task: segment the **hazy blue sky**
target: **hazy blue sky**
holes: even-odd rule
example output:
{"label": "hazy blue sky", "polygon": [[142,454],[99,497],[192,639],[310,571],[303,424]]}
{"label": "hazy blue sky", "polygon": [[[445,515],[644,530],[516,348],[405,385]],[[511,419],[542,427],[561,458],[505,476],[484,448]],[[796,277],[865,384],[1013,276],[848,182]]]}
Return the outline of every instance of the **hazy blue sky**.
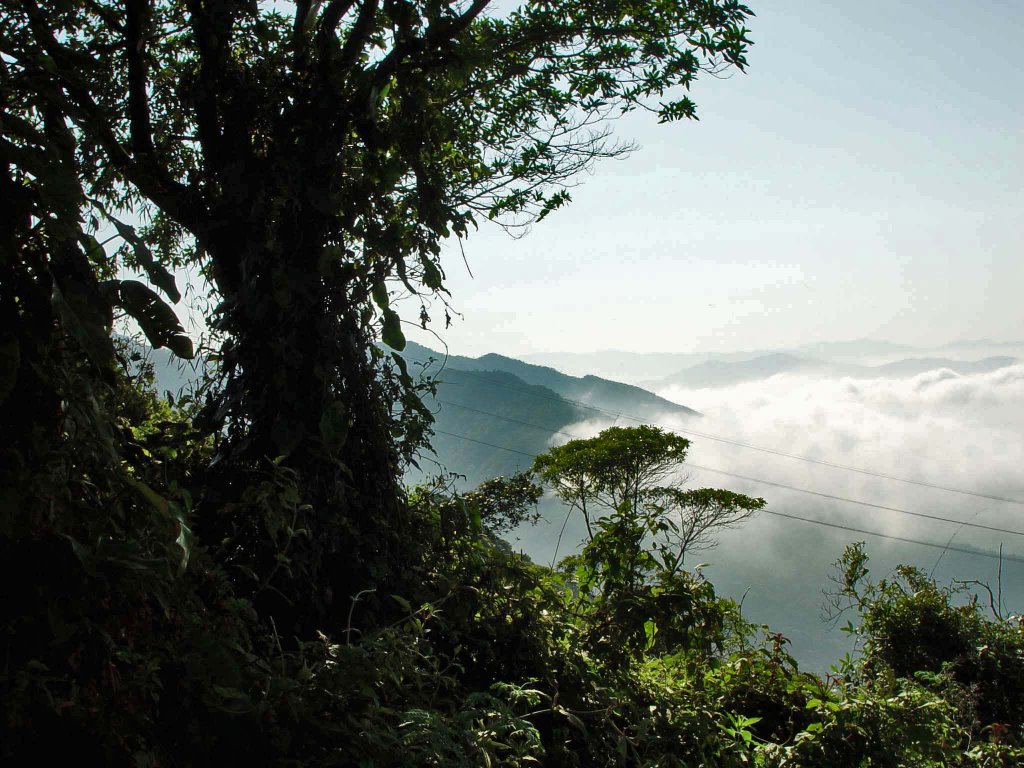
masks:
{"label": "hazy blue sky", "polygon": [[485,227],[465,244],[474,279],[469,278],[457,249],[445,261],[455,306],[466,316],[443,334],[453,351],[470,354],[607,349],[691,351],[787,346],[817,340],[873,337],[926,345],[967,337],[1014,339],[1024,336],[1024,262],[1022,255],[1024,136],[1024,1],[968,0],[832,3],[803,0],[749,0],[754,12],[749,73],[726,80],[702,79],[693,90],[702,121],[660,127],[649,116],[632,116],[616,125],[617,134],[642,146],[626,160],[606,162],[573,193],[575,202],[515,242],[493,227]]}

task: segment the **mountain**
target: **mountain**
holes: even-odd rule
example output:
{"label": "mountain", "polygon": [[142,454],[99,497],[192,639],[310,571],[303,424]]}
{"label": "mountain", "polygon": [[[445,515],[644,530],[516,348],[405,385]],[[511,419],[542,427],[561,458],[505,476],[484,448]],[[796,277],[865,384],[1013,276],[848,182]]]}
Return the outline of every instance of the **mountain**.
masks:
{"label": "mountain", "polygon": [[659,397],[643,389],[594,376],[573,377],[551,368],[534,365],[495,353],[475,358],[445,355],[410,341],[402,354],[412,369],[437,380],[437,394],[424,400],[435,414],[433,454],[424,454],[420,471],[410,474],[410,481],[420,480],[442,468],[457,472],[465,478],[457,484],[471,488],[484,480],[530,467],[534,456],[544,452],[557,440],[563,441],[577,435],[567,430],[570,425],[585,421],[613,423],[619,414],[654,420],[665,415],[699,416],[698,412]]}
{"label": "mountain", "polygon": [[643,386],[642,382],[666,377],[688,367],[711,360],[732,362],[745,360],[764,353],[760,351],[746,351],[723,353],[691,353],[657,352],[643,353],[614,350],[604,350],[591,353],[534,353],[523,355],[522,360],[533,364],[554,367],[563,372],[576,376],[595,375],[621,382],[634,383]]}
{"label": "mountain", "polygon": [[959,339],[936,348],[937,350],[956,349],[988,349],[992,348],[1011,349],[1017,349],[1024,348],[1024,341],[998,341],[990,339]]}
{"label": "mountain", "polygon": [[818,371],[829,366],[816,360],[807,359],[784,353],[773,353],[737,362],[728,362],[720,360],[710,360],[688,368],[673,375],[647,384],[658,388],[673,387],[671,386],[693,389],[727,386],[743,382],[761,380],[783,373],[807,372]]}
{"label": "mountain", "polygon": [[1002,356],[996,356],[974,361],[955,360],[947,358],[911,358],[869,368],[865,375],[872,375],[884,378],[896,377],[901,378],[911,377],[930,371],[942,369],[948,369],[960,375],[965,375],[991,372],[1014,364],[1019,361],[1014,357]]}
{"label": "mountain", "polygon": [[645,419],[653,419],[667,414],[683,416],[699,416],[699,412],[660,397],[640,387],[589,375],[578,377],[569,375],[552,368],[533,364],[494,353],[475,358],[453,355],[447,356],[410,341],[402,354],[408,361],[423,364],[435,360],[434,371],[441,370],[440,379],[444,379],[449,370],[469,372],[501,372],[510,374],[529,384],[545,387],[562,397],[575,401],[599,414],[603,411],[612,411],[612,417],[620,413]]}
{"label": "mountain", "polygon": [[166,348],[156,349],[130,338],[114,335],[115,346],[128,365],[128,371],[135,376],[142,366],[147,363],[152,366],[154,377],[154,386],[158,394],[162,396],[169,392],[176,399],[188,392],[202,376],[205,365],[201,357],[191,360],[179,358]]}
{"label": "mountain", "polygon": [[530,384],[511,374],[499,371],[477,373],[447,367],[441,375],[435,396],[426,398],[424,402],[435,413],[433,453],[424,453],[420,462],[421,471],[409,477],[414,483],[445,468],[465,477],[457,484],[462,487],[474,487],[482,481],[528,468],[533,463],[533,457],[548,450],[557,434],[570,425],[592,416],[586,409],[566,400],[547,387]]}
{"label": "mountain", "polygon": [[[611,424],[619,413],[650,420],[666,414],[696,416],[696,412],[637,387],[592,376],[576,377],[493,353],[477,358],[450,356],[442,367],[444,355],[410,341],[404,353],[413,374],[418,371],[437,380],[437,393],[424,402],[435,414],[433,450],[422,453],[419,470],[410,473],[410,482],[420,481],[444,469],[459,473],[461,487],[472,487],[489,478],[512,473],[530,466],[535,455],[545,452],[556,439],[563,440],[575,435],[565,431],[570,425],[589,420]],[[202,376],[194,361],[181,361],[165,349],[156,350],[128,340],[127,355],[137,355],[136,365],[144,360],[153,365],[157,392],[171,392],[176,398]]]}
{"label": "mountain", "polygon": [[863,362],[865,359],[891,357],[899,355],[910,355],[921,350],[909,345],[895,343],[883,340],[863,339],[834,342],[819,342],[802,345],[793,350],[795,354],[833,361],[838,360],[854,360]]}
{"label": "mountain", "polygon": [[[729,352],[680,353],[676,352],[633,352],[617,350],[606,350],[589,353],[576,352],[527,354],[521,358],[527,362],[556,368],[560,371],[577,376],[592,374],[649,388],[654,381],[662,386],[661,381],[706,362],[739,363],[779,354],[841,366],[877,366],[909,359],[948,359],[958,362],[993,356],[1024,358],[1024,342],[1002,342],[985,339],[957,341],[935,347],[918,347],[881,340],[859,339],[847,341],[813,343],[791,348],[774,348]],[[845,368],[829,371],[833,375],[878,375]]]}
{"label": "mountain", "polygon": [[672,387],[691,389],[725,387],[747,382],[764,380],[779,374],[809,374],[836,378],[881,379],[909,378],[931,371],[947,369],[956,374],[965,375],[991,372],[1018,363],[1017,357],[997,356],[974,361],[935,357],[909,358],[874,366],[822,361],[783,353],[773,353],[735,362],[712,360],[701,363],[660,379],[642,383],[648,388],[659,391]]}

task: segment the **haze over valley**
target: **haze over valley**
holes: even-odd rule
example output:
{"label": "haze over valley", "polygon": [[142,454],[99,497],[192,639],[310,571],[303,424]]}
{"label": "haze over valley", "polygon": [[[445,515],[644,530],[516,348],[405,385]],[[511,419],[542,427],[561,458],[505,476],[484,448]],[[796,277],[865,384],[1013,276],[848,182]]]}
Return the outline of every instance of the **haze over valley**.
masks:
{"label": "haze over valley", "polygon": [[[874,575],[882,577],[899,563],[914,563],[941,580],[985,580],[996,590],[999,571],[1006,610],[1019,612],[1024,576],[1024,488],[1019,471],[1024,455],[1024,366],[1015,355],[1023,345],[994,345],[1003,355],[973,358],[978,346],[946,347],[942,351],[900,348],[901,358],[879,363],[877,355],[854,355],[858,348],[877,351],[887,344],[819,345],[817,359],[777,353],[747,353],[701,361],[652,383],[654,392],[591,375],[579,377],[492,353],[476,358],[449,356],[412,344],[405,354],[411,362],[436,360],[426,371],[437,378],[435,456],[420,463],[426,477],[443,465],[465,475],[458,484],[470,488],[486,478],[529,468],[533,456],[574,437],[590,437],[607,427],[652,423],[683,434],[693,441],[686,466],[691,487],[722,487],[767,499],[767,510],[741,528],[723,533],[718,548],[693,556],[720,592],[743,601],[746,615],[787,634],[800,661],[822,671],[850,649],[847,636],[822,621],[821,611],[832,563],[850,541],[866,541]],[[583,537],[582,521],[569,517],[555,499],[542,501],[543,522],[514,532],[513,543],[540,563],[570,553]],[[678,362],[678,357],[648,355],[646,372]],[[580,374],[579,358],[566,354],[566,368]],[[831,349],[845,354],[825,357]]]}

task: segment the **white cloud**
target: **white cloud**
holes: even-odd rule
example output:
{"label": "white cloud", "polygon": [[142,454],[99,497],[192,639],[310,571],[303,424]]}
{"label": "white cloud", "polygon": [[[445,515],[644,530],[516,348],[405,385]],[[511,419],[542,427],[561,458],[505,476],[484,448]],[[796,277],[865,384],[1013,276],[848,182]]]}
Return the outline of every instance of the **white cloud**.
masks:
{"label": "white cloud", "polygon": [[[788,453],[941,486],[1024,500],[1024,364],[989,373],[962,376],[943,368],[908,379],[855,379],[789,375],[717,389],[667,389],[657,394],[703,412],[703,419],[663,418],[662,427],[689,430]],[[994,583],[997,560],[927,547],[763,515],[741,529],[724,533],[719,547],[701,556],[712,564],[706,572],[722,593],[739,597],[749,589],[744,609],[753,620],[767,622],[792,637],[796,654],[811,666],[822,670],[842,654],[846,640],[821,624],[819,612],[831,565],[847,542],[866,540],[876,578],[884,576],[899,562],[915,564],[943,579],[981,579]],[[1024,531],[1024,506],[909,484],[794,459],[688,434],[692,441],[691,463],[796,487],[960,521]],[[693,469],[690,486],[724,487],[766,498],[770,510],[910,539],[995,552],[1002,542],[1006,551],[1024,554],[1024,536],[996,533],[837,501]],[[1024,583],[1024,563],[1005,561],[1002,568],[1003,590],[1010,608],[1019,611]],[[609,423],[589,421],[567,427],[566,432],[590,437]]]}
{"label": "white cloud", "polygon": [[[677,426],[803,456],[938,485],[1024,499],[1024,366],[1017,365],[990,373],[962,376],[944,368],[907,379],[852,380],[786,375],[720,389],[662,391],[658,394],[700,410],[706,416],[695,422],[674,422]],[[695,436],[691,459],[698,464],[873,503],[965,519],[978,511],[988,524],[1009,526],[1024,517],[1023,507],[931,489],[790,459]],[[941,534],[935,523],[887,512],[867,512],[861,506],[852,515],[859,520],[870,519],[882,532],[912,537]],[[790,492],[766,488],[761,495],[792,498]],[[850,520],[850,510],[836,512]]]}

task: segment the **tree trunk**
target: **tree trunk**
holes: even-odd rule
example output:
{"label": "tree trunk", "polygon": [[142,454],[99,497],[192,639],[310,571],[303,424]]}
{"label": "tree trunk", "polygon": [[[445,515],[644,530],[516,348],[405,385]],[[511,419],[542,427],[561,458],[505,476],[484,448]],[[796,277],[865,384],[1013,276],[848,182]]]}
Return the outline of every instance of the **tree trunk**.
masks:
{"label": "tree trunk", "polygon": [[[275,580],[258,591],[259,608],[274,616],[278,627],[341,630],[353,595],[392,581],[402,568],[404,506],[398,455],[392,435],[391,409],[372,350],[373,336],[364,308],[352,300],[353,288],[338,276],[324,275],[318,269],[319,248],[311,244],[308,229],[301,250],[286,252],[267,249],[242,260],[239,285],[222,284],[221,329],[229,335],[223,358],[229,379],[217,405],[228,426],[221,452],[233,492],[220,502],[231,501],[248,484],[237,473],[266,477],[269,468],[276,467],[292,472],[303,512],[291,520],[289,510],[280,511],[281,519],[264,524],[305,529],[306,534],[295,537],[285,553],[267,530],[254,533],[253,569],[261,578],[274,571]],[[218,536],[237,534],[240,521],[228,519],[228,530],[218,530]],[[289,557],[288,569],[279,568],[279,553]]]}

